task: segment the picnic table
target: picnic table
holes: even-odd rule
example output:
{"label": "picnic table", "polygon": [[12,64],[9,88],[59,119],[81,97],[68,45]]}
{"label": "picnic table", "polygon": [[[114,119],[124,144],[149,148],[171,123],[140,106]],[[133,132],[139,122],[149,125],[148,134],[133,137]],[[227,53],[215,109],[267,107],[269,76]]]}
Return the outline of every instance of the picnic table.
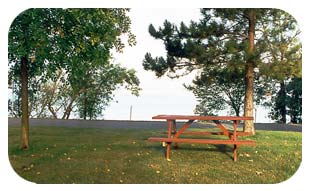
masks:
{"label": "picnic table", "polygon": [[[152,137],[148,138],[148,141],[155,142],[162,142],[166,149],[166,159],[170,162],[170,156],[171,144],[175,142],[175,148],[178,149],[178,143],[201,144],[216,144],[233,145],[233,157],[234,161],[237,161],[237,150],[239,145],[243,145],[254,146],[256,141],[248,140],[238,140],[238,136],[244,136],[251,135],[251,133],[237,131],[237,127],[240,121],[253,120],[253,117],[224,116],[204,116],[182,115],[158,115],[151,118],[153,119],[166,120],[168,125],[167,137]],[[201,131],[197,132],[193,131],[186,131],[195,120],[204,121],[213,121],[216,125],[221,131],[217,132]],[[180,138],[182,134],[183,135],[223,135],[229,138],[227,139],[211,139],[206,137],[202,139],[184,138]],[[221,121],[233,121],[233,130],[229,130],[226,126],[223,125]],[[178,130],[176,124],[176,120],[189,120],[182,125]]]}

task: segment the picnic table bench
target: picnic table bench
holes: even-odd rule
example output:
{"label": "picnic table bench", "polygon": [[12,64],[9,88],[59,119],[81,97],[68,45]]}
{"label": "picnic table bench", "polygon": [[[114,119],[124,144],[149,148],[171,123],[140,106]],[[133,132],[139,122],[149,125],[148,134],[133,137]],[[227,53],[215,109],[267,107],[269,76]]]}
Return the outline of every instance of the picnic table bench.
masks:
{"label": "picnic table bench", "polygon": [[[218,144],[233,145],[233,157],[234,161],[237,161],[237,150],[239,145],[255,146],[255,141],[247,140],[238,140],[238,136],[244,136],[251,135],[251,133],[237,131],[237,127],[241,120],[242,121],[249,120],[253,120],[253,117],[248,117],[226,116],[204,116],[182,115],[157,115],[151,118],[154,119],[161,119],[167,121],[168,126],[167,137],[152,137],[148,138],[148,141],[155,142],[162,142],[165,147],[166,145],[166,159],[170,162],[170,156],[171,144],[174,143],[176,144],[175,148],[178,148],[178,143],[203,144]],[[206,121],[213,121],[216,125],[221,131],[219,132],[196,132],[192,131],[190,132],[186,132],[186,129],[190,127],[190,126],[195,120]],[[180,138],[181,135],[187,135],[223,135],[229,138],[227,139],[208,139],[206,138],[202,139],[184,138]],[[230,130],[221,123],[221,121],[233,121],[233,131]],[[176,120],[189,120],[185,122],[181,128],[177,129],[176,124]]]}

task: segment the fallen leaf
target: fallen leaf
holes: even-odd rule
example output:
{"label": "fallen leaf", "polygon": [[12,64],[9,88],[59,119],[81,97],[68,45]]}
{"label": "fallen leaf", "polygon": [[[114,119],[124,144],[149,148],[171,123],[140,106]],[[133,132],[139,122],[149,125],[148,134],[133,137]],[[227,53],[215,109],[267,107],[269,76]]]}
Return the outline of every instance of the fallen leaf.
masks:
{"label": "fallen leaf", "polygon": [[35,173],[38,175],[40,175],[40,172]]}
{"label": "fallen leaf", "polygon": [[162,147],[166,147],[166,142],[162,142]]}

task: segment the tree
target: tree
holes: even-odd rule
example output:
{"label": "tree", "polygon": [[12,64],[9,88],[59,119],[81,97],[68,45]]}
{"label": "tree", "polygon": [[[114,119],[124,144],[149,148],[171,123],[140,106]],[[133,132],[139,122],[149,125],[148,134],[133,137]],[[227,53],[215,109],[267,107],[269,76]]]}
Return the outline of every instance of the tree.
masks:
{"label": "tree", "polygon": [[[272,33],[281,32],[281,29],[275,30],[261,30],[265,28],[271,28],[278,24],[275,22],[280,19],[283,14],[287,15],[283,11],[274,9],[201,9],[202,19],[198,22],[192,21],[188,27],[183,23],[178,27],[167,21],[164,22],[163,26],[156,30],[153,25],[149,25],[149,33],[156,39],[163,40],[167,53],[166,59],[162,57],[157,57],[153,58],[150,53],[146,54],[143,63],[144,69],[154,71],[158,77],[167,73],[169,77],[178,70],[184,70],[185,74],[196,69],[221,69],[226,68],[230,71],[242,71],[244,74],[245,87],[244,98],[244,116],[253,116],[254,100],[254,69],[257,68],[260,76],[272,74],[272,70],[262,70],[268,66],[270,60],[264,59],[265,54],[268,50],[266,35],[276,35]],[[244,127],[244,131],[255,134],[253,121],[246,121]],[[296,21],[291,17],[287,20],[292,26],[296,26]],[[291,72],[294,65],[285,65]],[[293,29],[288,28],[288,31]]]}
{"label": "tree", "polygon": [[271,100],[264,103],[265,105],[266,106],[271,108],[269,115],[270,118],[280,123],[285,123],[289,120],[287,120],[287,116],[290,116],[290,122],[293,123],[301,123],[302,121],[302,79],[297,77],[296,77],[295,78],[281,82],[281,83],[276,82],[272,83],[274,84],[273,92],[271,95]]}
{"label": "tree", "polygon": [[194,95],[198,100],[199,104],[196,106],[195,113],[205,115],[216,115],[218,111],[224,110],[228,108],[237,116],[240,116],[241,109],[243,108],[244,96],[245,84],[243,79],[245,74],[239,74],[236,72],[231,72],[224,68],[224,69],[215,71],[209,70],[203,71],[201,75],[196,77],[197,78],[193,81],[193,85],[187,86],[186,85],[187,89],[193,91]]}
{"label": "tree", "polygon": [[291,123],[302,123],[302,79],[300,78],[295,78],[288,84],[287,88],[288,98],[288,114],[290,115],[290,119]]}
{"label": "tree", "polygon": [[264,105],[271,108],[271,111],[269,112],[269,116],[272,120],[276,120],[279,123],[286,123],[287,119],[286,117],[287,115],[287,106],[288,102],[287,95],[287,89],[286,91],[287,86],[287,82],[283,81],[282,80],[279,84],[276,80],[272,83],[274,86],[272,89],[272,93],[270,93],[271,97],[271,99],[267,101]]}
{"label": "tree", "polygon": [[[108,104],[113,98],[113,91],[117,89],[120,86],[125,85],[125,87],[132,92],[132,94],[137,96],[140,89],[137,85],[139,83],[139,79],[135,76],[135,71],[131,69],[129,70],[118,65],[115,65],[108,70],[106,68],[96,69],[96,71],[88,71],[88,75],[84,76],[87,78],[82,79],[81,82],[83,91],[77,99],[76,103],[80,117],[84,119],[89,118],[90,120],[95,118],[102,113],[102,111]],[[109,79],[108,81],[105,79]]]}
{"label": "tree", "polygon": [[[273,86],[271,103],[266,104],[271,108],[270,117],[275,120],[282,123],[286,123],[287,121],[289,98],[290,97],[287,89],[288,85],[292,81],[301,78],[301,44],[298,35],[300,34],[300,30],[298,29],[296,21],[287,13],[276,12],[273,16],[274,21],[273,25],[262,25],[261,31],[265,34],[262,35],[261,46],[263,49],[265,46],[265,51],[262,55],[262,63],[260,69],[263,74],[267,74],[263,78],[270,78]],[[296,99],[297,103],[299,103]]]}
{"label": "tree", "polygon": [[[29,146],[29,127],[28,104],[28,83],[30,78],[35,78],[42,82],[54,78],[58,69],[64,69],[68,76],[70,83],[73,87],[79,83],[80,77],[85,68],[94,67],[107,64],[110,58],[110,50],[113,48],[121,52],[125,45],[121,40],[121,36],[127,36],[129,45],[135,45],[135,37],[130,30],[130,19],[126,14],[129,9],[29,9],[17,16],[13,22],[9,30],[9,58],[10,76],[20,76],[21,81],[22,121],[21,148],[26,150]],[[66,115],[71,111],[68,109]],[[74,92],[75,96],[79,92]],[[74,88],[73,90],[79,91]]]}

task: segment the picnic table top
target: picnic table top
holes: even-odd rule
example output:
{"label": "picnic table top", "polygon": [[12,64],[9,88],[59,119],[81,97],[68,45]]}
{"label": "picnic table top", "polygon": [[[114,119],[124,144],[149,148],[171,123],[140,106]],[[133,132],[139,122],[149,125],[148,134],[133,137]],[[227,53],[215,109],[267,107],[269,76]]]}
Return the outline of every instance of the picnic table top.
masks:
{"label": "picnic table top", "polygon": [[233,121],[248,120],[254,120],[254,118],[253,117],[235,116],[204,116],[186,115],[156,115],[158,116],[153,116],[152,119],[158,119],[175,120],[210,120],[229,120]]}

